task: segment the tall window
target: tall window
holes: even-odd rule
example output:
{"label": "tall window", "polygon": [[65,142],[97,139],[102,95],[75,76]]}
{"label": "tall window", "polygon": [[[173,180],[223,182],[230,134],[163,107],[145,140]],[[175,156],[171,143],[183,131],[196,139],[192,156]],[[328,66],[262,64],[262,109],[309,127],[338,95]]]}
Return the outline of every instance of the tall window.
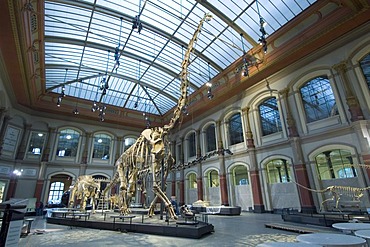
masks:
{"label": "tall window", "polygon": [[80,138],[80,133],[72,129],[65,129],[60,131],[56,155],[60,157],[76,157]]}
{"label": "tall window", "polygon": [[232,172],[234,180],[234,185],[247,185],[249,184],[248,177],[248,172],[247,167],[246,167],[242,165],[239,165],[235,167]]}
{"label": "tall window", "polygon": [[219,176],[218,171],[214,170],[213,170],[209,172],[208,175],[209,187],[219,187]]}
{"label": "tall window", "polygon": [[334,115],[338,115],[338,113],[334,96],[330,83],[329,79],[325,76],[321,76],[313,79],[305,83],[304,85],[300,90],[302,98],[304,108],[306,115],[306,120],[308,123],[327,118]]}
{"label": "tall window", "polygon": [[33,132],[33,131],[31,132],[30,141],[28,147],[28,151],[27,155],[41,155],[41,153],[42,153],[45,140],[45,134],[40,132]]}
{"label": "tall window", "polygon": [[269,182],[270,184],[277,183],[284,183],[289,182],[291,181],[291,177],[290,168],[288,163],[287,160],[283,159],[275,159],[267,163],[267,170]]}
{"label": "tall window", "polygon": [[243,129],[242,124],[241,117],[240,113],[237,113],[233,115],[228,119],[228,127],[229,135],[230,145],[232,145],[240,143],[244,141],[243,133]]}
{"label": "tall window", "polygon": [[208,126],[205,131],[205,138],[206,148],[206,152],[210,152],[216,150],[216,137],[215,126],[216,125],[212,124]]}
{"label": "tall window", "polygon": [[360,61],[360,65],[366,81],[369,89],[370,91],[370,53],[368,54]]}
{"label": "tall window", "polygon": [[50,204],[60,204],[61,202],[62,196],[64,192],[64,183],[62,182],[54,182],[52,183],[51,183],[48,200],[49,205]]}
{"label": "tall window", "polygon": [[195,173],[191,173],[191,175],[190,173],[188,177],[189,179],[189,188],[192,189],[197,188],[197,180],[196,175]]}
{"label": "tall window", "polygon": [[271,97],[262,102],[259,106],[259,112],[262,130],[262,135],[267,135],[272,134],[278,132],[282,130],[280,115],[279,113],[277,101],[275,97]]}
{"label": "tall window", "polygon": [[128,137],[124,139],[124,151],[125,151],[130,147],[136,142],[136,138]]}
{"label": "tall window", "polygon": [[94,143],[93,154],[93,158],[98,159],[105,159],[103,160],[109,159],[110,155],[110,148],[112,139],[109,135],[105,134],[98,134],[94,135]]}
{"label": "tall window", "polygon": [[192,157],[196,156],[196,148],[195,133],[193,132],[189,134],[187,139],[188,147],[188,157]]}
{"label": "tall window", "polygon": [[353,162],[351,154],[348,150],[335,149],[337,150],[329,150],[321,153],[315,157],[316,164],[320,180],[326,180],[340,178],[346,178],[357,177],[356,169],[352,166]]}

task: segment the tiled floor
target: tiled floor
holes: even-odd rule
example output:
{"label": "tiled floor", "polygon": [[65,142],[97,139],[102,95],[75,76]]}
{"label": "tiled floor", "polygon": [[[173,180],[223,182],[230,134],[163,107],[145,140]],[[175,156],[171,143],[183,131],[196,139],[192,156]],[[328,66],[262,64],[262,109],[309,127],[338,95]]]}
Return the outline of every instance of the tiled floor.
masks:
{"label": "tiled floor", "polygon": [[[168,247],[175,246],[188,246],[192,247],[199,246],[208,246],[212,247],[225,246],[255,246],[260,243],[271,241],[276,241],[295,242],[295,238],[299,234],[291,232],[268,228],[265,227],[264,223],[278,222],[282,222],[281,215],[275,214],[258,214],[244,212],[239,216],[231,216],[209,215],[209,223],[214,225],[215,230],[214,232],[199,239],[191,239],[161,236],[138,233],[123,233],[116,231],[97,230],[85,228],[71,228],[67,226],[49,224],[41,217],[37,217],[32,225],[31,232],[28,236],[20,239],[19,247],[48,246],[71,246],[75,247],[84,246],[90,247],[107,246],[164,246]],[[38,232],[44,232],[39,235]]]}

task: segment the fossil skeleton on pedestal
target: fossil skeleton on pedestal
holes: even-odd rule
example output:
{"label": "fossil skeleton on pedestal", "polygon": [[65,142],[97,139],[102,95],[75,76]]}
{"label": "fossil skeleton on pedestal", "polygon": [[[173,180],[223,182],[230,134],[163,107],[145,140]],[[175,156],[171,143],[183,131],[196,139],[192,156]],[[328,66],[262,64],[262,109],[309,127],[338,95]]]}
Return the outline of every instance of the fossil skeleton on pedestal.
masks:
{"label": "fossil skeleton on pedestal", "polygon": [[182,70],[180,75],[181,83],[180,89],[181,93],[179,100],[172,117],[169,123],[163,127],[154,127],[143,131],[135,143],[122,154],[116,162],[116,172],[111,183],[106,188],[103,192],[105,195],[115,184],[120,183],[119,190],[119,205],[121,214],[126,214],[130,213],[129,205],[131,200],[135,193],[138,179],[142,182],[146,181],[146,177],[151,173],[153,185],[152,187],[155,195],[149,208],[148,215],[153,216],[156,202],[158,198],[163,202],[168,211],[170,218],[177,219],[176,214],[168,197],[162,189],[165,185],[160,183],[166,180],[169,171],[173,165],[174,160],[170,152],[168,137],[169,132],[173,129],[182,115],[183,109],[187,106],[188,92],[188,66],[190,63],[190,55],[204,22],[211,19],[211,15],[206,14],[197,27],[185,53],[182,65]]}
{"label": "fossil skeleton on pedestal", "polygon": [[89,199],[91,200],[92,208],[92,212],[95,213],[95,204],[100,192],[100,184],[101,182],[99,180],[95,179],[90,175],[84,175],[78,177],[72,189],[71,190],[69,202],[69,207],[73,207],[75,203],[75,200],[80,200],[80,206],[81,210],[85,210],[87,200]]}

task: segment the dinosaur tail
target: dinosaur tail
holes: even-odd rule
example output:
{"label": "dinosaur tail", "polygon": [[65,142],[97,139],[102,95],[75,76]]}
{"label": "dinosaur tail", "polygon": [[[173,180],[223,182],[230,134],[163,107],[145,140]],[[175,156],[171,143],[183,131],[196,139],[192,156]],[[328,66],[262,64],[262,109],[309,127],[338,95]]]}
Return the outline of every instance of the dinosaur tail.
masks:
{"label": "dinosaur tail", "polygon": [[298,186],[305,189],[310,191],[315,192],[321,193],[326,191],[328,189],[317,190],[309,188],[296,182],[292,181],[290,182],[292,182]]}

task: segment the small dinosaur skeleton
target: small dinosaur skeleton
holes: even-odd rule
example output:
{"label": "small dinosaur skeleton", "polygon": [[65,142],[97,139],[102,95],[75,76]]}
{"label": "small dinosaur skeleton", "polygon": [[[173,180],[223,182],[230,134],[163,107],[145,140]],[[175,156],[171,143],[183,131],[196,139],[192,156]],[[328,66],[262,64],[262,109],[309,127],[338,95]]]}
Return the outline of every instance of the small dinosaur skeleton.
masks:
{"label": "small dinosaur skeleton", "polygon": [[85,210],[87,200],[90,199],[91,200],[92,208],[92,212],[95,213],[95,203],[98,198],[100,190],[100,181],[96,179],[95,179],[90,175],[84,175],[78,177],[71,191],[69,202],[69,207],[73,207],[75,203],[75,199],[77,199],[81,200],[80,207],[83,210]]}
{"label": "small dinosaur skeleton", "polygon": [[364,195],[365,191],[370,189],[370,186],[362,188],[356,187],[347,186],[335,185],[329,186],[326,188],[319,190],[312,189],[295,182],[292,182],[303,188],[310,191],[318,193],[329,193],[333,196],[332,197],[324,200],[321,204],[320,211],[321,211],[325,203],[329,201],[334,201],[335,203],[335,208],[339,210],[339,202],[342,196],[346,196],[353,199],[351,200],[354,202],[359,202],[360,200]]}

